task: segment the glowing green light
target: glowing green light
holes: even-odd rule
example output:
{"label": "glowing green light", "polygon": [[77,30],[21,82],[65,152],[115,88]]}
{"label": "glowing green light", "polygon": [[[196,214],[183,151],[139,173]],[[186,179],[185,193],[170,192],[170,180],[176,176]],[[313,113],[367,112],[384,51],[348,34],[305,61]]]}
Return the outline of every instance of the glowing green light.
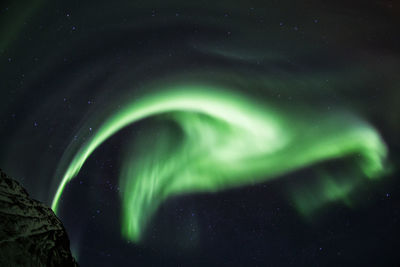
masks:
{"label": "glowing green light", "polygon": [[[329,159],[359,154],[359,167],[367,177],[375,177],[383,171],[382,161],[386,155],[386,148],[377,132],[370,126],[358,119],[341,114],[320,117],[316,128],[305,115],[281,111],[238,94],[204,86],[187,86],[179,88],[168,89],[133,102],[114,115],[110,116],[87,143],[80,148],[66,170],[52,203],[53,210],[57,211],[58,203],[65,186],[79,171],[86,160],[96,148],[111,136],[126,126],[143,119],[166,114],[163,118],[173,122],[181,133],[177,134],[168,127],[160,127],[157,131],[157,137],[147,135],[136,140],[134,149],[130,149],[123,163],[120,180],[121,196],[123,208],[122,221],[122,234],[129,239],[138,241],[148,221],[162,202],[173,195],[198,192],[216,192],[224,189],[266,181],[299,168]],[[339,186],[327,180],[322,185],[322,189],[311,205],[299,192],[297,195],[298,207],[302,213],[307,213],[307,209],[314,209],[325,202],[345,199],[354,187],[351,181],[345,186]]]}

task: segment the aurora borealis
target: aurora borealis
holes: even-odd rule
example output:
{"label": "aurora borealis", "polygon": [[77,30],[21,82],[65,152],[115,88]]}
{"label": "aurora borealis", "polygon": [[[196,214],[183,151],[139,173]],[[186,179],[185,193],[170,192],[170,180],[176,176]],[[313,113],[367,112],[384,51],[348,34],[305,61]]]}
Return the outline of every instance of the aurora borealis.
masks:
{"label": "aurora borealis", "polygon": [[[52,204],[53,211],[57,211],[58,201],[67,182],[76,176],[83,164],[96,148],[123,127],[148,117],[173,113],[167,118],[179,125],[181,132],[176,138],[177,133],[170,130],[158,129],[157,140],[151,140],[155,145],[150,145],[150,140],[140,140],[152,149],[145,155],[140,155],[140,160],[131,160],[123,163],[124,170],[121,179],[123,214],[123,233],[128,238],[138,242],[142,230],[152,214],[164,200],[173,195],[195,192],[216,192],[223,189],[265,181],[284,173],[325,160],[359,154],[358,165],[368,178],[379,177],[384,170],[382,165],[386,155],[386,148],[376,131],[355,118],[348,119],[349,114],[338,116],[328,116],[321,122],[318,130],[310,130],[311,126],[298,114],[288,117],[274,108],[270,110],[243,97],[204,86],[182,86],[177,90],[165,89],[161,94],[154,93],[149,97],[135,101],[105,121],[94,134],[74,156],[66,171]],[[352,191],[353,181],[349,180],[343,188],[337,188],[334,181],[320,197],[315,199],[311,206],[316,207],[326,202],[344,198]],[[330,195],[333,190],[340,191],[337,195]],[[298,200],[305,210],[310,210],[309,206],[305,206]],[[134,148],[131,153],[136,153]]]}
{"label": "aurora borealis", "polygon": [[398,171],[400,144],[400,80],[397,73],[400,68],[399,9],[394,1],[249,1],[124,1],[61,1],[56,3],[44,0],[22,1],[2,2],[0,9],[0,168],[19,180],[33,197],[49,205],[64,223],[71,240],[71,249],[81,266],[338,266],[393,266],[400,261],[393,248],[400,244],[395,237],[400,224]]}

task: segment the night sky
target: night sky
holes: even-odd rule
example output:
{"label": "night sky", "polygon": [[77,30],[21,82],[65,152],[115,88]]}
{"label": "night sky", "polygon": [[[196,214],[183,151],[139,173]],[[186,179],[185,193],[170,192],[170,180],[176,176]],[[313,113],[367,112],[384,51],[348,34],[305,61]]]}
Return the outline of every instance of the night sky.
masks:
{"label": "night sky", "polygon": [[[266,108],[269,118],[285,126],[269,144],[252,138],[258,134],[250,131],[243,133],[221,122],[218,114],[180,111],[150,116],[123,127],[96,147],[73,178],[65,187],[59,199],[57,213],[70,236],[72,253],[81,266],[399,266],[400,192],[399,170],[400,158],[400,5],[395,1],[316,1],[124,1],[80,1],[14,0],[0,3],[0,168],[23,184],[32,197],[50,206],[65,173],[85,146],[104,130],[104,123],[127,107],[140,105],[145,99],[178,87],[193,100],[201,102],[202,98],[190,97],[194,87],[204,96],[212,100],[220,89],[225,92],[217,103],[226,101],[249,121]],[[150,204],[140,222],[140,240],[127,237],[123,232],[124,196],[136,197],[144,192],[128,183],[139,174],[163,174],[153,162],[173,162],[175,170],[152,196],[158,204]],[[217,144],[231,140],[235,157],[254,156],[258,148],[274,161],[274,170],[249,168],[250,161],[229,162]],[[378,149],[382,165],[376,178],[369,180],[369,169],[358,165],[370,152],[363,139],[366,132],[378,136],[386,153]],[[188,190],[176,176],[182,176],[213,181],[222,177],[236,175],[235,170],[247,170],[239,184],[220,180],[207,189]],[[290,137],[284,152],[270,155],[269,148]],[[231,90],[250,100],[242,110],[243,99],[232,101]],[[197,146],[206,150],[204,160],[193,160]],[[215,143],[206,145],[195,140],[210,141],[205,134],[217,134]],[[191,141],[182,129],[186,127],[198,130]],[[337,147],[341,152],[324,157],[324,152]],[[132,165],[134,176],[122,177]],[[346,132],[360,133],[350,141]],[[214,155],[220,155],[225,161],[215,161]]]}

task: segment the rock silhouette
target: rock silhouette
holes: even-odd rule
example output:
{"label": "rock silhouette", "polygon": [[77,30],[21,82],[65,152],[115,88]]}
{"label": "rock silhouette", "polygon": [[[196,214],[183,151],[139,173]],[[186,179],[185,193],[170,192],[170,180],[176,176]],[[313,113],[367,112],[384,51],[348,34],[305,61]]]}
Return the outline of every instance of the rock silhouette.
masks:
{"label": "rock silhouette", "polygon": [[25,189],[16,181],[9,177],[0,169],[0,266],[78,266],[70,251],[70,243],[66,231],[61,222],[50,208],[38,201],[31,199]]}

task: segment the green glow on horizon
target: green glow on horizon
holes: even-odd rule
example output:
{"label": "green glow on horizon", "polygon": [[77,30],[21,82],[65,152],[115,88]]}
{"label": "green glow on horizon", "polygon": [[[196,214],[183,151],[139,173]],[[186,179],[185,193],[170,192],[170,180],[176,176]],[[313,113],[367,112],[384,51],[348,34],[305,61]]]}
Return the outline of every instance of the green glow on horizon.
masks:
{"label": "green glow on horizon", "polygon": [[[68,166],[53,200],[52,208],[56,213],[61,195],[67,183],[76,176],[87,159],[97,147],[124,127],[143,119],[157,116],[173,123],[174,127],[162,127],[157,130],[157,138],[146,135],[135,140],[135,145],[127,151],[127,156],[123,163],[120,180],[122,206],[122,233],[124,237],[134,241],[139,241],[145,227],[151,217],[163,201],[174,195],[201,192],[216,192],[226,189],[263,182],[294,170],[326,160],[355,155],[359,155],[355,165],[369,178],[378,177],[383,171],[382,161],[386,158],[386,148],[378,133],[370,126],[359,119],[342,114],[331,115],[319,118],[317,128],[307,116],[287,113],[263,104],[239,94],[207,86],[183,86],[171,89],[167,89],[132,102],[107,119],[90,140],[81,147]],[[337,186],[334,181],[325,179],[319,191],[309,204],[310,199],[303,197],[303,192],[294,192],[298,210],[305,215],[325,203],[340,200],[347,200],[346,196],[353,190],[356,184],[350,180],[344,186]]]}

